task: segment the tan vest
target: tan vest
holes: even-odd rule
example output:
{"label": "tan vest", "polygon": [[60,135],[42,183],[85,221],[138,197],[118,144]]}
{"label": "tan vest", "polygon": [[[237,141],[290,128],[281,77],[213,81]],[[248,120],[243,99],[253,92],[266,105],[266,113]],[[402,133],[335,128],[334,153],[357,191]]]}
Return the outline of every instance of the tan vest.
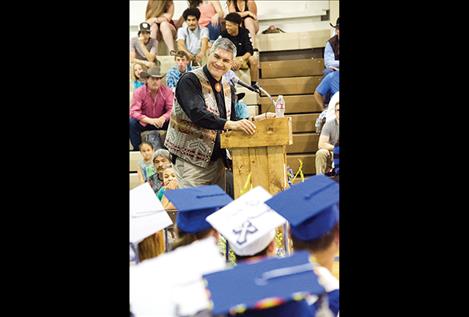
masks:
{"label": "tan vest", "polygon": [[[165,141],[165,145],[171,153],[193,164],[201,167],[205,167],[209,164],[211,156],[213,152],[217,132],[213,130],[202,128],[193,123],[185,113],[175,97],[169,125]],[[218,116],[220,115],[218,109],[215,96],[209,81],[205,75],[202,67],[190,72],[195,74],[200,82],[202,87],[202,93],[204,97],[206,109]],[[227,118],[229,119],[231,114],[231,88],[227,81],[223,78],[222,79],[225,105]]]}

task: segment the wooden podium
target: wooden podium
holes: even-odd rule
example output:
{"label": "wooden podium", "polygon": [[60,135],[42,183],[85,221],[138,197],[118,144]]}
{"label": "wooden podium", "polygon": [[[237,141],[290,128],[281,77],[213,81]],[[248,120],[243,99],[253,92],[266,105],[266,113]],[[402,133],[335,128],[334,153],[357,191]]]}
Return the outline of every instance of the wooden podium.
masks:
{"label": "wooden podium", "polygon": [[292,136],[292,122],[290,117],[269,119],[253,122],[256,126],[256,133],[250,136],[241,131],[228,131],[221,134],[221,148],[226,148],[230,150],[232,156],[233,168],[234,196],[238,198],[242,189],[246,182],[250,173],[252,188],[261,185],[272,195],[284,190],[287,186],[285,146],[293,143]]}

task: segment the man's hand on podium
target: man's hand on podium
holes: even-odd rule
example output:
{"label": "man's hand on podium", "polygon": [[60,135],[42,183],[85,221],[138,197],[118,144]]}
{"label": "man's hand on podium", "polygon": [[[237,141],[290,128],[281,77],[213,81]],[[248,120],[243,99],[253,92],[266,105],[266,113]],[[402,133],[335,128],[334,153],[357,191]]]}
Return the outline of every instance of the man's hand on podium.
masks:
{"label": "man's hand on podium", "polygon": [[259,121],[267,119],[276,118],[276,114],[271,112],[267,112],[262,114],[261,114],[254,117],[254,121]]}
{"label": "man's hand on podium", "polygon": [[245,132],[246,134],[253,135],[256,131],[256,127],[253,122],[249,121],[250,120],[242,119],[244,120],[234,121],[226,121],[224,128],[226,131],[226,129],[231,130],[236,130]]}

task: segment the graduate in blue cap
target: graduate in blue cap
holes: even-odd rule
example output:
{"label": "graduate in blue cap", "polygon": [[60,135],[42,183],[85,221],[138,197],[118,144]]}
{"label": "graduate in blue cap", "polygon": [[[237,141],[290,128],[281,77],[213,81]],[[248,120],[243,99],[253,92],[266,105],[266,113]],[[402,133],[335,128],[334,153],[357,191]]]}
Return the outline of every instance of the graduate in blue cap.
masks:
{"label": "graduate in blue cap", "polygon": [[172,203],[177,210],[176,223],[178,239],[173,246],[173,250],[182,246],[188,245],[197,240],[203,239],[209,236],[214,236],[217,240],[218,234],[205,219],[208,216],[232,201],[232,198],[224,192],[222,188],[217,185],[205,185],[195,187],[172,190],[167,190],[165,193],[166,198]]}
{"label": "graduate in blue cap", "polygon": [[279,258],[270,258],[252,263],[245,262],[234,267],[223,271],[203,275],[210,295],[210,300],[212,307],[212,314],[218,317],[221,313],[225,316],[288,317],[315,317],[315,309],[307,304],[306,299],[324,295],[325,289],[319,283],[308,253],[303,251],[289,257]]}
{"label": "graduate in blue cap", "polygon": [[339,281],[332,273],[334,259],[339,250],[339,185],[334,181],[323,175],[317,175],[278,194],[266,202],[268,206],[287,219],[290,224],[290,234],[295,251],[308,250],[317,263],[316,270],[320,282],[325,288],[328,294],[329,307],[336,317],[339,311]]}

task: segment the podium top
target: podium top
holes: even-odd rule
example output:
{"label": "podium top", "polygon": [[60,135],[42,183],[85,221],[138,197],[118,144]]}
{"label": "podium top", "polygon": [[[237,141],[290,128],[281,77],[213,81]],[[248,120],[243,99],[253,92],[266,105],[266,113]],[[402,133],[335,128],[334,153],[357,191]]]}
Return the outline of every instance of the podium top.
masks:
{"label": "podium top", "polygon": [[285,117],[281,118],[276,118],[263,120],[253,122],[256,126],[256,132],[253,136],[248,135],[241,131],[226,131],[221,134],[221,148],[236,148],[259,147],[268,146],[289,145],[293,143],[292,136],[292,124],[291,117]]}

